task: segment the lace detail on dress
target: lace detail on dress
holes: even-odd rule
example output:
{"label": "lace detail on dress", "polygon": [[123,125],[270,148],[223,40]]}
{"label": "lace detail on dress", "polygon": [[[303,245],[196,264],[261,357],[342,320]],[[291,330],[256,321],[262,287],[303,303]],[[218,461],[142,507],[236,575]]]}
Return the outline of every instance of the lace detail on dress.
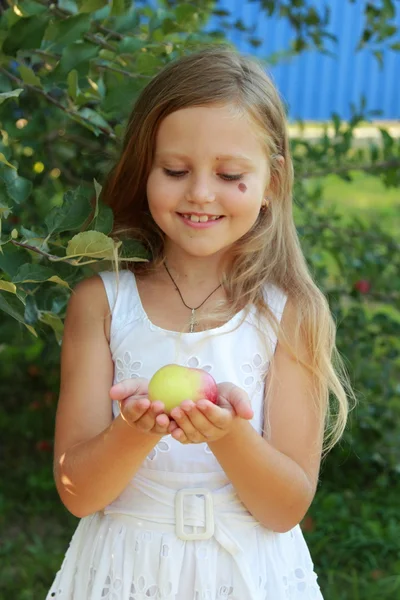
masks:
{"label": "lace detail on dress", "polygon": [[186,365],[191,368],[197,368],[202,369],[210,373],[212,370],[212,366],[208,364],[206,364],[202,365],[200,359],[195,356],[192,356],[187,360]]}
{"label": "lace detail on dress", "polygon": [[157,444],[148,455],[147,458],[152,461],[156,459],[158,454],[161,453],[166,453],[170,451],[171,449],[170,441],[171,437],[169,434],[168,436],[166,436],[161,440]]}
{"label": "lace detail on dress", "polygon": [[107,576],[102,592],[101,600],[119,600],[121,595],[122,583],[122,579],[119,577],[115,577],[112,572]]}
{"label": "lace detail on dress", "polygon": [[289,599],[294,598],[298,599],[299,595],[304,595],[304,598],[319,598],[319,587],[316,582],[316,578],[315,573],[311,570],[305,571],[302,567],[298,567],[283,576],[283,581],[288,600]]}
{"label": "lace detail on dress", "polygon": [[129,600],[147,600],[150,598],[159,598],[164,596],[159,594],[159,586],[155,584],[151,584],[147,585],[146,579],[144,576],[140,576],[136,582],[132,582],[131,587],[130,593]]}
{"label": "lace detail on dress", "polygon": [[256,353],[253,357],[251,362],[242,364],[241,371],[245,374],[243,382],[243,386],[246,388],[253,388],[253,393],[260,393],[263,388],[263,377],[267,367],[268,361],[264,361],[260,354]]}
{"label": "lace detail on dress", "polygon": [[136,378],[140,376],[139,372],[143,365],[141,361],[133,359],[131,352],[127,350],[124,353],[122,357],[117,357],[115,361],[116,375],[116,381],[119,382],[126,379],[131,378]]}

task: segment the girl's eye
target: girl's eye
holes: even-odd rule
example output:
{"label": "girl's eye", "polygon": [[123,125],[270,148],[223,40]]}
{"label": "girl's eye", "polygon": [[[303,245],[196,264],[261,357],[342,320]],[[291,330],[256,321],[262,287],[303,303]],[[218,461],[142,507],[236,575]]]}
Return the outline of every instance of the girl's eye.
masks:
{"label": "girl's eye", "polygon": [[[170,177],[179,178],[185,176],[187,173],[187,171],[177,171],[165,168],[164,167],[164,171],[166,175]],[[219,176],[222,179],[226,181],[236,181],[242,179],[243,175],[241,174],[228,174],[220,173]]]}
{"label": "girl's eye", "polygon": [[242,179],[243,175],[241,174],[220,174],[219,176],[223,179],[227,181],[236,181]]}
{"label": "girl's eye", "polygon": [[171,177],[176,177],[176,178],[184,176],[187,172],[185,171],[175,171],[165,168],[164,169],[165,174]]}

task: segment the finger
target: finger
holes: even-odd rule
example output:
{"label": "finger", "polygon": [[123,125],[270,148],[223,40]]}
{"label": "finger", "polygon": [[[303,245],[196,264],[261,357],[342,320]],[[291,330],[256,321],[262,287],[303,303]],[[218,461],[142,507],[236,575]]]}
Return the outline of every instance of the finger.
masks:
{"label": "finger", "polygon": [[[182,403],[180,407],[185,413],[191,423],[196,430],[201,433],[202,436],[207,438],[215,434],[215,430],[218,426],[207,417],[214,413],[210,410],[207,411],[208,407],[218,409],[214,404],[206,400],[203,404],[196,403],[196,405],[189,403],[191,404]],[[222,415],[217,415],[217,422],[221,420]],[[223,419],[224,423],[221,422],[221,425],[226,424],[226,419]],[[214,417],[215,419],[215,412]]]}
{"label": "finger", "polygon": [[203,440],[203,436],[197,430],[193,425],[184,410],[179,407],[175,407],[171,412],[171,416],[176,422],[180,429],[182,429],[184,433],[190,442],[194,443],[198,443]]}
{"label": "finger", "polygon": [[205,399],[198,401],[196,405],[197,408],[204,416],[208,420],[212,427],[223,430],[225,430],[235,413],[230,404],[228,402],[227,406],[222,407],[218,406],[211,402]]}
{"label": "finger", "polygon": [[181,428],[177,427],[173,432],[171,436],[178,441],[183,444],[188,444],[191,442],[190,441],[185,433]]}
{"label": "finger", "polygon": [[[148,409],[136,422],[136,426],[140,429],[146,431],[153,430],[156,424],[156,418],[163,413],[164,409],[164,405],[161,403],[151,403]],[[164,416],[168,419],[167,415]]]}
{"label": "finger", "polygon": [[172,419],[170,419],[170,423],[169,425],[168,432],[171,433],[178,427],[177,423]]}
{"label": "finger", "polygon": [[219,389],[221,399],[230,403],[234,410],[237,416],[248,420],[253,418],[254,414],[248,394],[241,388],[233,384],[227,383],[223,383],[218,386],[218,391]]}
{"label": "finger", "polygon": [[162,414],[157,415],[155,419],[155,426],[154,424],[153,432],[158,434],[167,435],[169,431],[170,421],[169,417],[164,413],[160,413]]}
{"label": "finger", "polygon": [[145,397],[141,398],[127,398],[119,402],[121,415],[125,420],[129,422],[134,423],[142,417],[148,410],[150,406],[150,401]]}
{"label": "finger", "polygon": [[109,393],[111,399],[119,401],[129,396],[140,395],[147,395],[148,387],[148,381],[143,378],[131,378],[122,381],[114,385],[110,388]]}

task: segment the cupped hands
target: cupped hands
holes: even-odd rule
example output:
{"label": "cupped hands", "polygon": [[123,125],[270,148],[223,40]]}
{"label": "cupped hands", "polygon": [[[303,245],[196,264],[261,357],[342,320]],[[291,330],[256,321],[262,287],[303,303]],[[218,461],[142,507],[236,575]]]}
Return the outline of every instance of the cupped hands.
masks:
{"label": "cupped hands", "polygon": [[218,397],[216,405],[206,399],[200,399],[195,403],[188,399],[172,410],[168,416],[165,412],[165,405],[159,401],[150,402],[148,398],[148,380],[141,378],[125,379],[110,388],[110,397],[119,402],[121,416],[132,428],[142,432],[164,436],[170,434],[175,439],[183,444],[196,443],[209,443],[220,439],[230,432],[234,423],[238,418],[246,420],[252,419],[253,413],[248,395],[243,389],[229,382],[218,384]]}

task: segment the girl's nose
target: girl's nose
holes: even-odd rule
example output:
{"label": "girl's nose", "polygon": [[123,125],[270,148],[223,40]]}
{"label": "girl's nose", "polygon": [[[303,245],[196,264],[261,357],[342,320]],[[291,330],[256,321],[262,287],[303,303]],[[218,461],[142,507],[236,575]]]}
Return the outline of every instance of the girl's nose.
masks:
{"label": "girl's nose", "polygon": [[186,198],[188,202],[199,204],[209,203],[215,201],[215,194],[212,190],[210,186],[208,181],[204,179],[200,180],[198,179],[192,182],[189,186],[186,194]]}

